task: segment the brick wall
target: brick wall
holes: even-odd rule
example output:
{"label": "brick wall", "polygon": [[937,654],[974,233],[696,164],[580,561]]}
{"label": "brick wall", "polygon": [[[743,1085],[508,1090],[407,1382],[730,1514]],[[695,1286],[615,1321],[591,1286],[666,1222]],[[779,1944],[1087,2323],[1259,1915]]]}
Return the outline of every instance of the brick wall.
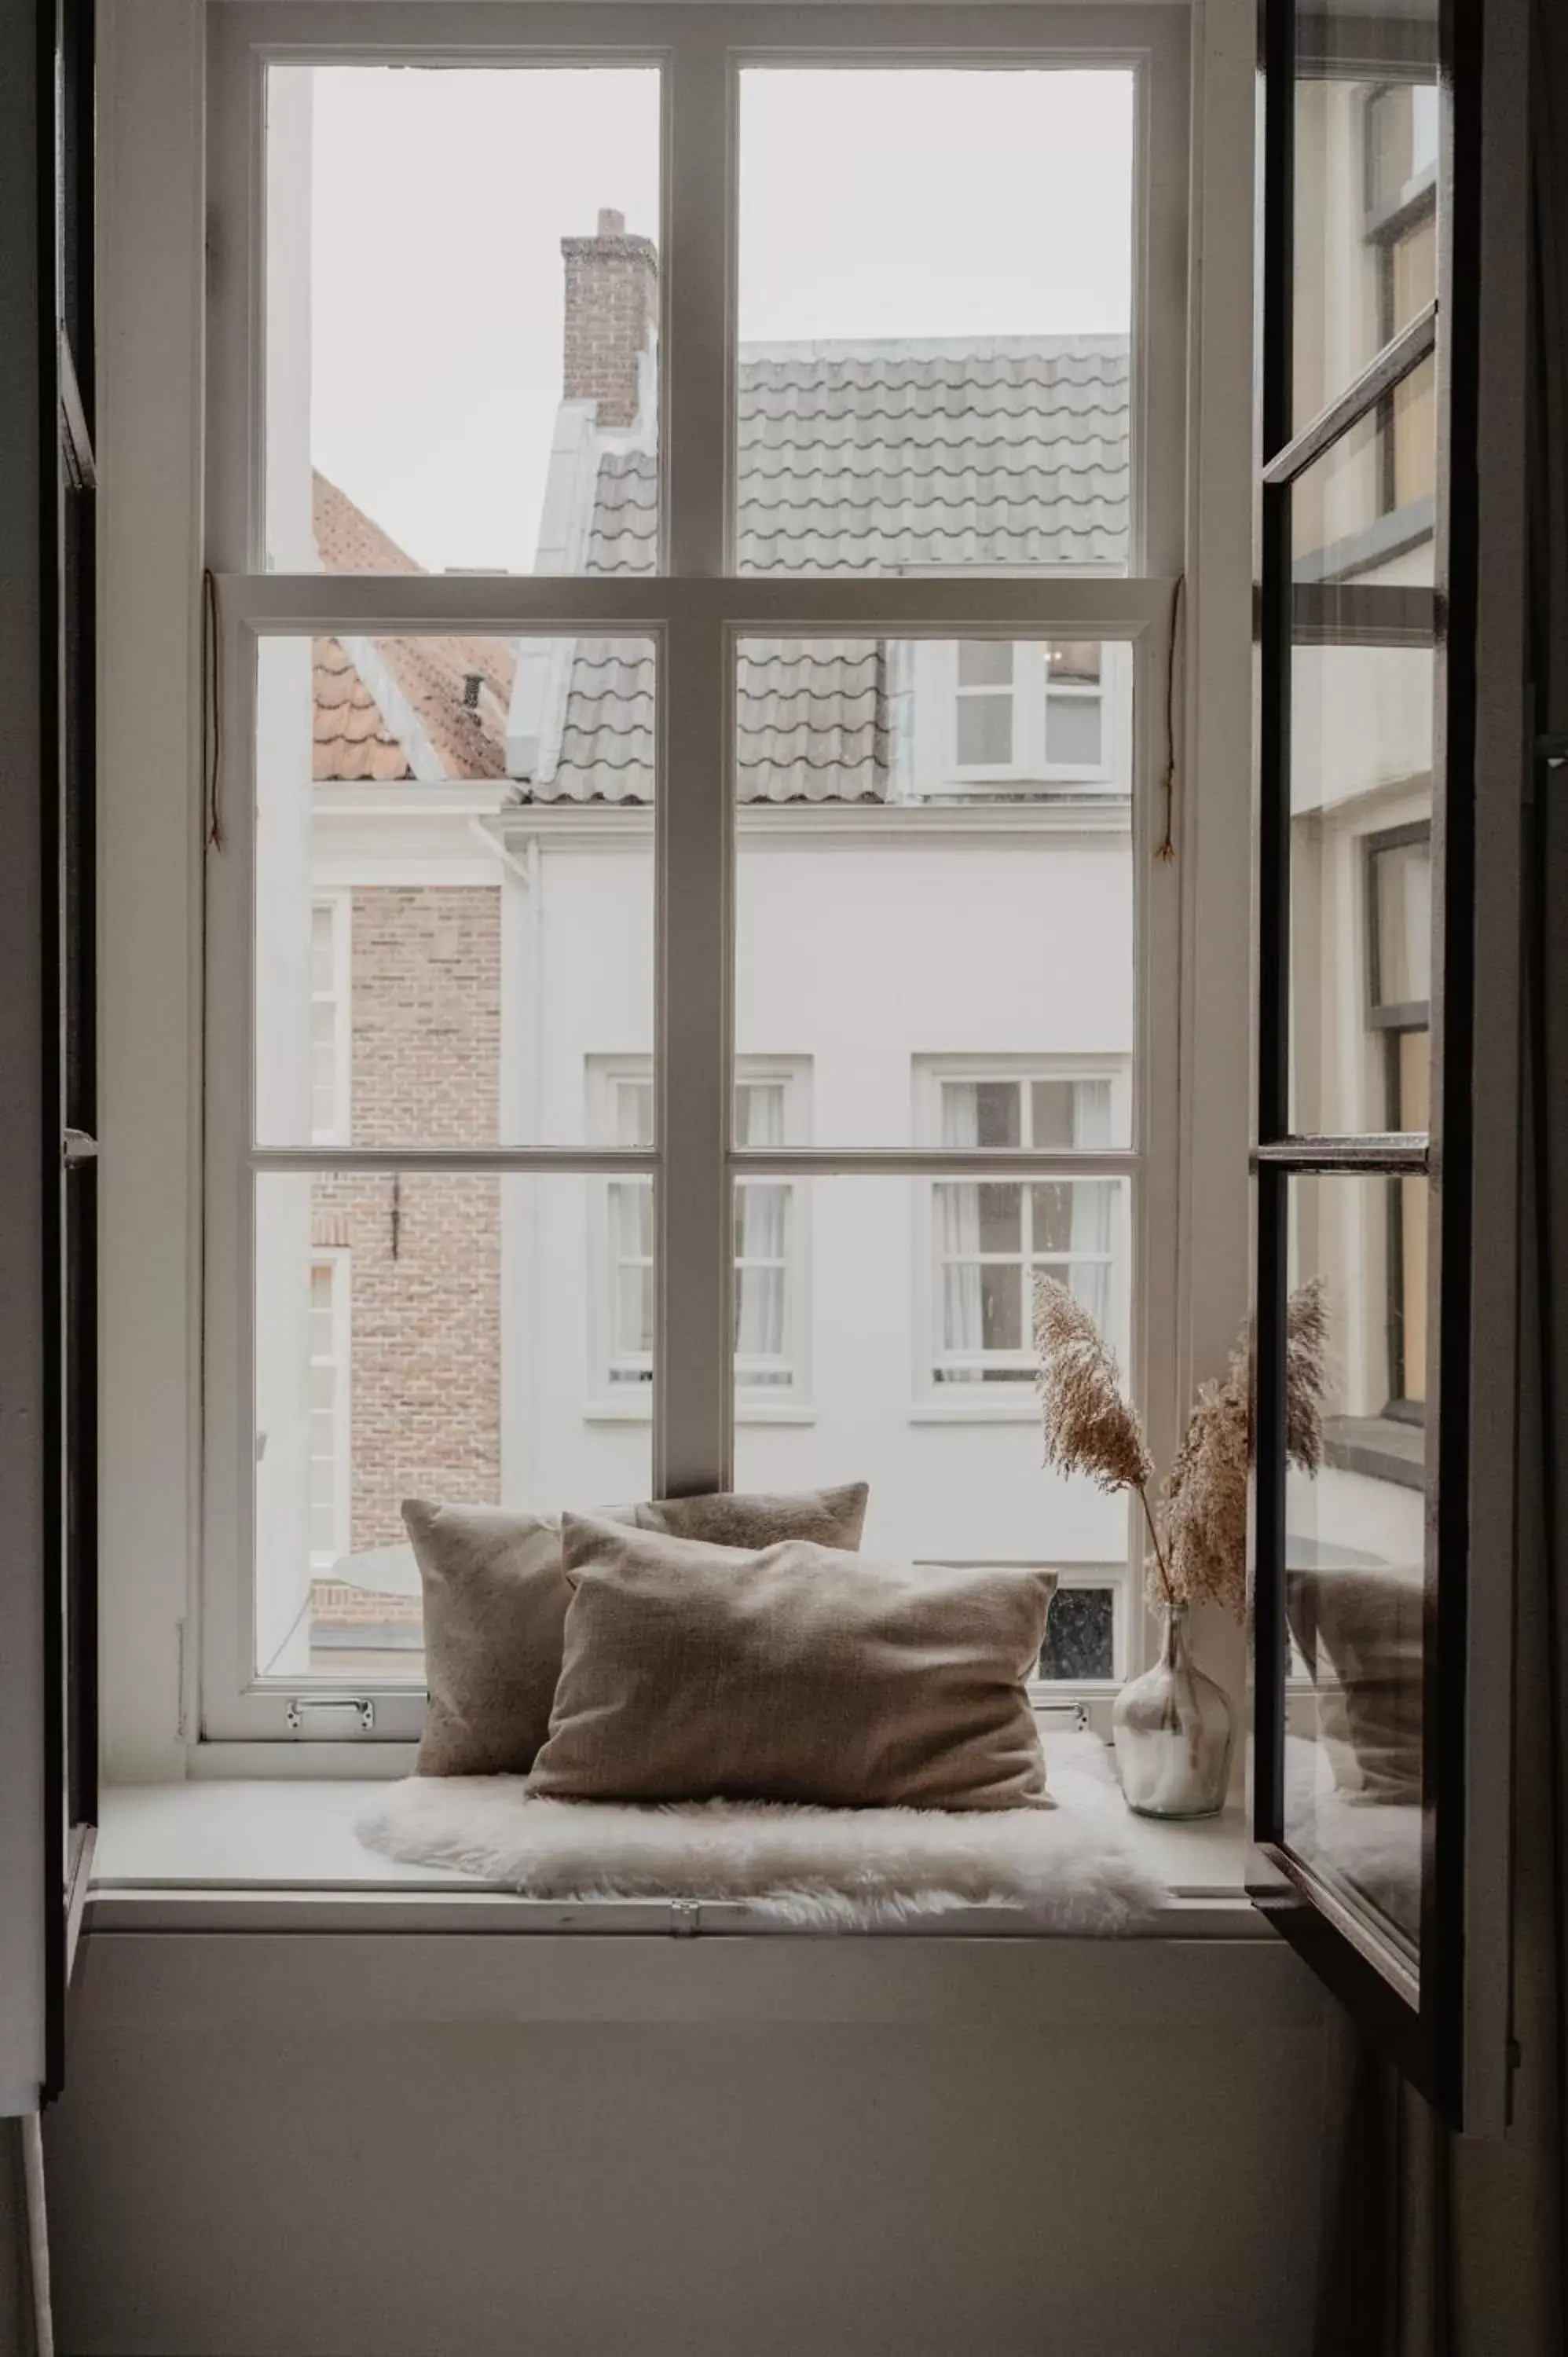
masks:
{"label": "brick wall", "polygon": [[638,409],[638,363],[658,317],[658,265],[656,247],[645,237],[626,234],[623,215],[607,208],[598,213],[598,234],[562,240],[565,269],[564,394],[566,399],[596,400],[599,425],[623,427],[632,425]]}
{"label": "brick wall", "polygon": [[[352,1548],[359,1550],[403,1541],[400,1500],[413,1492],[484,1503],[499,1496],[499,1198],[495,1178],[421,1174],[320,1177],[312,1189],[316,1243],[347,1246],[351,1256]],[[500,1033],[499,894],[496,888],[357,888],[351,899],[353,1138],[360,1146],[493,1144],[497,1139]],[[317,1618],[324,1617],[328,1598],[317,1583]]]}

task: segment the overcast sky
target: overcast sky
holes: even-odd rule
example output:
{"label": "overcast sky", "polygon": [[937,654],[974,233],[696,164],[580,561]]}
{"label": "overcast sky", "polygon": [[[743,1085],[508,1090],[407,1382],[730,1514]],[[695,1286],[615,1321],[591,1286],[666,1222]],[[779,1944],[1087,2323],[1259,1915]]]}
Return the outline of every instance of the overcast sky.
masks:
{"label": "overcast sky", "polygon": [[[327,68],[314,74],[313,460],[424,565],[531,569],[561,377],[563,235],[593,231],[600,206],[620,209],[629,230],[659,234],[658,77],[650,70],[458,70]],[[1125,331],[1130,304],[1133,83],[1125,72],[755,70],[742,80],[739,326],[742,341]]]}

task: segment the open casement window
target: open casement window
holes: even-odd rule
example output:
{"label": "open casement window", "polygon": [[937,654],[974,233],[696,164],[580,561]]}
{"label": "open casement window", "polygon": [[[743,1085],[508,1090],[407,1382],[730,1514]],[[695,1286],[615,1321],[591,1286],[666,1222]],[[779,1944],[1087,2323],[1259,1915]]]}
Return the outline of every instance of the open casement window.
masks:
{"label": "open casement window", "polygon": [[[1101,1684],[1142,1658],[1125,1501],[1042,1474],[1028,1401],[1027,1282],[1056,1265],[1101,1308],[1159,1445],[1175,1426],[1180,887],[1162,834],[1174,586],[1185,565],[1187,21],[1168,7],[490,5],[483,22],[438,5],[321,9],[237,0],[209,16],[207,533],[220,617],[223,764],[208,885],[202,1742],[411,1740],[421,1726],[419,1587],[398,1513],[409,1494],[550,1510],[685,1491],[870,1481],[866,1547],[897,1560],[1051,1561],[1078,1583],[1050,1643],[1052,1683]],[[1012,681],[1007,757],[956,770],[954,709],[980,666]],[[328,1362],[327,1268],[352,1269],[345,1378]]]}
{"label": "open casement window", "polygon": [[[1482,1261],[1506,1291],[1508,1235],[1475,1240],[1477,853],[1475,353],[1477,63],[1446,8],[1330,8],[1268,0],[1262,111],[1261,391],[1255,1418],[1256,1835],[1279,1878],[1258,1894],[1273,1919],[1450,2119],[1496,2116],[1502,2040],[1487,1938],[1503,1918],[1507,1723],[1479,1727],[1471,1699],[1507,1629],[1507,1551],[1480,1546],[1473,1430],[1483,1340],[1471,1278]],[[1316,1283],[1326,1315],[1328,1374],[1322,1463],[1309,1471],[1296,1455],[1286,1384],[1287,1301]]]}
{"label": "open casement window", "polygon": [[39,17],[53,37],[53,287],[45,390],[56,417],[54,482],[44,478],[48,510],[45,609],[53,642],[46,661],[45,942],[45,1121],[59,1129],[59,1155],[45,1207],[47,1400],[44,1430],[48,1507],[46,1571],[53,1631],[50,1708],[55,1722],[50,1800],[54,1846],[47,1943],[51,2005],[47,2086],[57,2091],[63,2077],[65,1989],[86,1889],[97,1810],[97,1036],[95,1014],[96,599],[94,250],[94,12],[91,0],[59,0]]}
{"label": "open casement window", "polygon": [[91,1868],[98,1804],[96,771],[95,26],[91,0],[58,0],[10,19],[0,116],[10,196],[0,221],[0,268],[9,296],[11,448],[4,533],[6,661],[0,667],[0,763],[5,774],[0,993],[5,1010],[7,1099],[0,1171],[5,1333],[0,1341],[0,1394],[6,1435],[0,1472],[6,1544],[0,1574],[0,1785],[6,1809],[0,1868],[0,2116],[32,2115],[63,2086],[68,1990]]}

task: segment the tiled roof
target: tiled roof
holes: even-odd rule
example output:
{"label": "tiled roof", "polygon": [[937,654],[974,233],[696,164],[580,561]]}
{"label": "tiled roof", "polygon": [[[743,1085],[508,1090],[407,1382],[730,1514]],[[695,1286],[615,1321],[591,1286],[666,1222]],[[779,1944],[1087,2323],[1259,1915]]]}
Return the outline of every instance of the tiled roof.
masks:
{"label": "tiled roof", "polygon": [[[355,659],[337,639],[315,640],[313,648],[313,776],[317,781],[393,780],[432,773],[457,779],[500,780],[506,776],[505,738],[515,662],[512,648],[502,640],[418,636],[373,641]],[[316,542],[324,570],[411,575],[423,570],[335,486],[317,473],[314,479],[313,515]],[[360,669],[372,671],[382,703],[367,684]]]}
{"label": "tiled roof", "polygon": [[[886,791],[887,756],[884,649],[873,641],[752,641],[739,658],[737,685],[737,739],[740,798],[753,802],[882,800]],[[651,658],[611,641],[583,640],[574,650],[559,754],[546,780],[523,791],[533,800],[646,802],[654,793],[654,670]]]}
{"label": "tiled roof", "polygon": [[[1127,339],[1107,336],[754,347],[741,352],[738,373],[737,564],[742,571],[857,573],[976,567],[1119,565],[1126,562],[1130,454]],[[886,790],[888,726],[885,651],[867,641],[804,646],[758,641],[740,664],[737,726],[741,798],[757,801],[882,799]],[[619,657],[603,641],[580,641],[573,658],[558,759],[521,791],[529,799],[644,801],[652,793],[652,662]],[[634,449],[600,455],[585,569],[593,574],[649,572],[655,565],[658,492],[655,458]]]}
{"label": "tiled roof", "polygon": [[334,638],[313,642],[313,778],[317,781],[394,780],[413,776],[405,748],[388,727],[373,698],[369,694],[339,640]]}

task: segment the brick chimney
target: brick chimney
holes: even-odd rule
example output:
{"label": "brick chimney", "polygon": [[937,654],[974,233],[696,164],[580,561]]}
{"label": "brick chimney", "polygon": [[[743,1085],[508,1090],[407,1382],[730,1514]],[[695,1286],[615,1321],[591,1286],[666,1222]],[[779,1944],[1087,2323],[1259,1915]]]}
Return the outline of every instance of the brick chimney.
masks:
{"label": "brick chimney", "polygon": [[650,341],[658,316],[658,261],[656,246],[646,237],[626,233],[624,214],[612,209],[600,210],[596,234],[562,239],[565,266],[564,397],[596,402],[599,425],[624,427],[633,425],[638,412],[639,361]]}

